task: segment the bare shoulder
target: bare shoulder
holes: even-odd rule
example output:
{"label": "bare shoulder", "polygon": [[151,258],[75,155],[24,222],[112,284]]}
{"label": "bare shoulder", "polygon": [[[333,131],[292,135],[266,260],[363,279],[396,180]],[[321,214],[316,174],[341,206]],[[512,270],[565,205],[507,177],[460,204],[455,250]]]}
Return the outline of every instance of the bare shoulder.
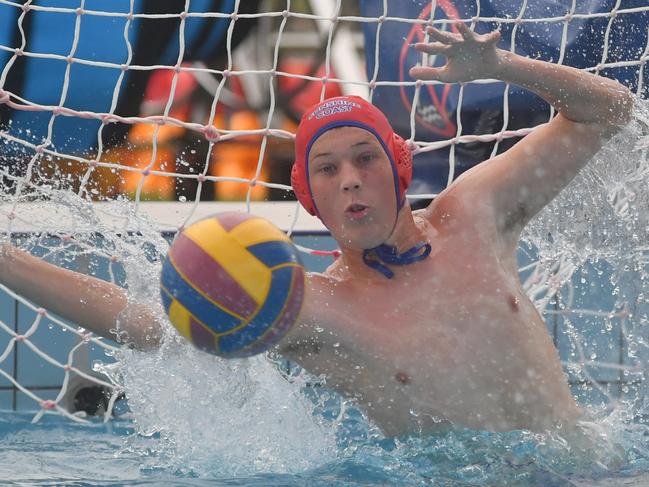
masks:
{"label": "bare shoulder", "polygon": [[428,208],[430,219],[443,212],[453,211],[461,214],[466,224],[475,224],[480,229],[493,229],[494,234],[509,249],[515,248],[525,225],[566,186],[588,162],[612,133],[609,125],[575,122],[559,113],[551,122],[537,126],[533,131],[505,152],[479,164],[464,173],[439,195]]}
{"label": "bare shoulder", "polygon": [[482,256],[489,254],[503,258],[511,259],[515,254],[519,239],[510,236],[498,222],[501,217],[498,213],[492,199],[488,197],[483,188],[478,188],[473,184],[473,175],[469,173],[485,169],[479,165],[463,174],[433,200],[428,207],[415,213],[423,216],[439,233],[448,243],[450,249],[456,244],[461,246],[470,245],[479,250]]}
{"label": "bare shoulder", "polygon": [[493,206],[490,201],[480,197],[472,184],[465,184],[467,174],[480,168],[477,166],[462,175],[446,188],[424,209],[412,213],[416,215],[421,215],[437,228],[443,229],[447,228],[456,231],[463,228],[468,228],[476,226],[491,226],[494,220]]}

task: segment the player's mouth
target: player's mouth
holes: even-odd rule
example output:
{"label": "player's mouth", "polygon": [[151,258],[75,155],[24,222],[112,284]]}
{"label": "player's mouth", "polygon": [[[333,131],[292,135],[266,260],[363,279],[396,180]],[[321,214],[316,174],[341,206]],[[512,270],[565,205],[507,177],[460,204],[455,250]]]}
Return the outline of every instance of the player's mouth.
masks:
{"label": "player's mouth", "polygon": [[349,219],[354,220],[359,220],[367,216],[369,209],[367,206],[359,203],[353,203],[348,206],[345,210],[345,214]]}

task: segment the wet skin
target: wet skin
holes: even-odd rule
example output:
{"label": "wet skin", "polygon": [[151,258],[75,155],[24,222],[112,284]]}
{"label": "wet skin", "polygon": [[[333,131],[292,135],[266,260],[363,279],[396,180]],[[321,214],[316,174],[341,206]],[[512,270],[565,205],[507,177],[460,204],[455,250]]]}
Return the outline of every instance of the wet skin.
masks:
{"label": "wet skin", "polygon": [[[300,320],[283,343],[280,352],[315,374],[323,374],[328,386],[355,400],[386,434],[395,435],[416,431],[428,431],[451,425],[498,431],[522,428],[539,430],[576,419],[581,414],[572,397],[556,351],[543,320],[521,288],[516,261],[516,241],[501,233],[493,206],[477,199],[461,184],[450,185],[427,209],[412,212],[407,204],[401,209],[393,232],[396,204],[388,159],[363,129],[347,128],[328,131],[313,144],[309,167],[314,197],[321,216],[340,245],[343,254],[325,273],[309,275],[309,290]],[[386,241],[403,251],[422,240],[430,241],[433,251],[427,260],[403,267],[391,267],[396,276],[391,280],[362,264],[360,249]],[[363,219],[344,213],[351,203],[359,201],[370,207]],[[368,142],[359,152],[353,147],[363,141]],[[320,165],[329,166],[322,175]],[[320,148],[327,156],[317,157]]]}

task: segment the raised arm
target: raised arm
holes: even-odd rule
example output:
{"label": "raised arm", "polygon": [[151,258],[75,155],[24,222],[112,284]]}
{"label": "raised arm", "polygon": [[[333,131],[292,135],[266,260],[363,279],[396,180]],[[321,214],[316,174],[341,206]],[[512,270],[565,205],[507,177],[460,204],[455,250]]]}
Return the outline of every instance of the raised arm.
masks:
{"label": "raised arm", "polygon": [[615,81],[572,68],[527,58],[496,48],[500,35],[497,31],[482,35],[476,34],[459,21],[455,26],[457,33],[442,32],[431,28],[428,32],[435,42],[417,44],[416,48],[426,53],[446,55],[447,63],[444,67],[417,67],[410,70],[414,78],[447,82],[465,82],[480,78],[494,78],[518,85],[536,93],[557,109],[559,113],[549,123],[539,126],[522,140],[506,152],[467,171],[455,183],[473,197],[490,200],[501,231],[510,237],[510,242],[515,245],[525,224],[566,186],[610,137],[629,121],[632,113],[633,99],[628,89]]}
{"label": "raised arm", "polygon": [[[131,344],[140,349],[150,349],[159,346],[162,335],[162,327],[149,308],[141,304],[129,302],[126,291],[118,286],[96,278],[57,267],[11,246],[0,246],[0,282],[25,298],[62,317],[107,338]],[[120,332],[125,332],[126,336],[118,336],[115,332],[119,318]]]}

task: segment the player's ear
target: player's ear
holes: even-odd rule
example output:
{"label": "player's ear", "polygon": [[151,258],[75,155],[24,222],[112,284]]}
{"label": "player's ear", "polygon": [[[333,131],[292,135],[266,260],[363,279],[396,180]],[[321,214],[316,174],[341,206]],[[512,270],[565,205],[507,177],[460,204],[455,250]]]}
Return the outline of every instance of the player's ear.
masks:
{"label": "player's ear", "polygon": [[300,171],[296,163],[294,164],[291,173],[291,184],[294,192],[297,198],[308,213],[313,216],[316,216],[315,206],[311,195],[309,191],[308,184],[306,180],[307,176]]}

